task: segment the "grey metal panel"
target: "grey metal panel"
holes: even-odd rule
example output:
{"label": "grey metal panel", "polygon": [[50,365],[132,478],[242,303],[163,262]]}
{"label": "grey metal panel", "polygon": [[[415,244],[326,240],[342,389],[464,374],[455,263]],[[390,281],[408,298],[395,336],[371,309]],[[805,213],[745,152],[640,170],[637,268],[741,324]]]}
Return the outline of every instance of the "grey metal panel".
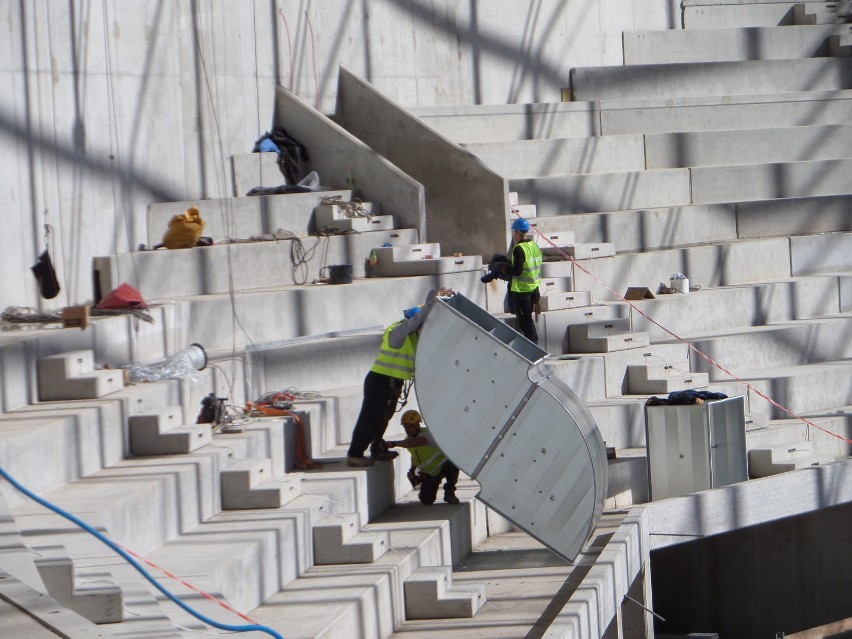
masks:
{"label": "grey metal panel", "polygon": [[709,415],[711,454],[710,460],[712,481],[713,488],[748,480],[745,429],[744,397],[738,396],[706,404]]}
{"label": "grey metal panel", "polygon": [[706,412],[701,405],[671,405],[646,407],[646,436],[651,499],[655,500],[684,495],[712,487],[709,462],[710,448]]}
{"label": "grey metal panel", "polygon": [[593,417],[578,396],[549,370],[543,361],[546,352],[463,296],[438,300],[429,312],[418,344],[415,381],[418,403],[434,441],[456,465],[478,481],[482,488],[479,498],[559,554],[573,561],[601,517],[606,494],[607,464],[604,444]]}

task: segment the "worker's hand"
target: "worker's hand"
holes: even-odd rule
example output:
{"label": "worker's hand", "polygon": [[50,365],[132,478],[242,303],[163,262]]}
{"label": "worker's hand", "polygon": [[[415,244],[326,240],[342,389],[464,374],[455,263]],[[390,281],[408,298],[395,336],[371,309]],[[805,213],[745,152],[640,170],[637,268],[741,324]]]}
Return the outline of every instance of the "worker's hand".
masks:
{"label": "worker's hand", "polygon": [[392,440],[386,440],[385,443],[388,449],[393,448],[397,446],[399,442]]}
{"label": "worker's hand", "polygon": [[456,294],[455,293],[452,289],[446,288],[442,288],[437,292],[437,297],[451,297]]}

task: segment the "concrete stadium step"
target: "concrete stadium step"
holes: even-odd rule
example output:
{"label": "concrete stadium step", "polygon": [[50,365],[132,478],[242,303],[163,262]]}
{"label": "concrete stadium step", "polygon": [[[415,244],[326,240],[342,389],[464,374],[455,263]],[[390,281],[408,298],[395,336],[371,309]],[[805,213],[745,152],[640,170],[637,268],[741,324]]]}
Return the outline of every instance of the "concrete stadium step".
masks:
{"label": "concrete stadium step", "polygon": [[688,98],[659,98],[640,100],[614,100],[601,102],[600,121],[602,135],[613,135],[635,133],[657,133],[695,131],[729,130],[733,128],[750,129],[838,124],[847,124],[852,90],[834,91],[808,91],[787,93],[692,97]]}
{"label": "concrete stadium step", "polygon": [[262,508],[278,509],[299,495],[301,475],[291,473],[284,476],[274,476],[272,472],[272,463],[270,459],[247,459],[245,460],[235,460],[227,467],[220,471],[221,501],[223,510],[250,510]]}
{"label": "concrete stadium step", "polygon": [[[690,334],[686,337],[694,347],[729,370],[740,375],[759,370],[811,364],[843,358],[852,357],[852,346],[849,342],[847,335],[852,323],[852,315],[848,313],[826,318],[813,318],[790,322],[767,324],[714,335]],[[694,370],[706,372],[714,382],[726,379],[727,375],[702,358],[692,354]]]}
{"label": "concrete stadium step", "polygon": [[[776,198],[804,197],[849,194],[848,176],[852,170],[852,159],[834,159],[793,162],[783,162],[756,164],[696,167],[691,169],[692,203],[721,203],[735,201],[764,200]],[[783,175],[784,179],[779,181],[778,175]]]}
{"label": "concrete stadium step", "polygon": [[821,274],[846,274],[850,272],[850,264],[848,258],[852,249],[852,232],[834,232],[790,238],[791,264],[792,276]]}
{"label": "concrete stadium step", "polygon": [[648,98],[663,95],[672,98],[783,93],[787,92],[843,90],[852,88],[852,61],[845,58],[808,58],[789,60],[755,60],[732,62],[715,62],[575,68],[570,71],[575,100],[624,100]]}
{"label": "concrete stadium step", "polygon": [[286,184],[286,179],[278,165],[278,153],[272,152],[249,153],[234,154],[230,157],[233,173],[234,196],[244,196],[251,189],[257,187],[273,187]]}
{"label": "concrete stadium step", "polygon": [[617,448],[615,452],[616,458],[608,460],[607,498],[604,506],[605,510],[615,510],[649,502],[648,469],[647,450],[644,446],[636,448]]}
{"label": "concrete stadium step", "polygon": [[793,447],[807,441],[812,445],[814,456],[838,459],[848,457],[852,451],[852,446],[846,442],[852,437],[852,411],[849,406],[826,409],[815,413],[802,415],[804,419],[782,419],[769,421],[765,426],[748,429],[746,435],[747,449],[769,449],[781,447]]}
{"label": "concrete stadium step", "polygon": [[34,552],[40,554],[35,563],[50,596],[58,602],[95,624],[110,624],[122,621],[124,616],[122,591],[117,585],[108,583],[111,576],[107,573],[89,571],[85,576],[85,581],[100,582],[96,585],[92,583],[84,585],[82,575],[80,580],[76,579],[74,562],[70,558],[64,555],[61,547],[49,546],[33,547]]}
{"label": "concrete stadium step", "polygon": [[328,565],[373,563],[388,550],[390,541],[388,535],[362,532],[357,513],[344,513],[330,516],[312,527],[314,556],[314,565]]}
{"label": "concrete stadium step", "polygon": [[852,203],[852,195],[845,194],[840,195],[777,199],[761,201],[741,202],[736,204],[737,235],[741,238],[749,238],[774,235],[793,235],[845,231],[852,231],[852,216],[847,215]]}
{"label": "concrete stadium step", "polygon": [[833,34],[840,33],[844,27],[837,25],[817,25],[819,26],[751,27],[717,28],[712,30],[678,29],[663,31],[626,31],[623,35],[624,65],[653,64],[808,58],[828,56],[829,52],[827,40]]}
{"label": "concrete stadium step", "polygon": [[[402,309],[421,304],[435,284],[434,276],[406,277],[402,287],[398,278],[370,278],[341,285],[317,285],[288,287],[280,290],[247,291],[232,299],[230,295],[222,294],[183,298],[183,325],[192,327],[192,339],[205,347],[208,351],[226,353],[249,344],[259,345],[280,343],[295,338],[322,336],[341,332],[345,326],[349,333],[362,329],[381,329],[399,319]],[[477,303],[485,299],[479,270],[441,274],[441,285],[460,293]],[[343,320],[340,309],[354,309]],[[239,332],[234,329],[235,314],[239,319]],[[274,312],[256,312],[258,309],[279,309]],[[382,304],[364,302],[381,298]],[[294,309],[312,309],[305,314]],[[328,308],[331,312],[319,312]]]}
{"label": "concrete stadium step", "polygon": [[362,278],[367,276],[367,259],[371,251],[387,243],[395,244],[417,242],[417,229],[393,229],[325,236],[299,236],[273,241],[251,241],[186,249],[145,251],[94,257],[95,276],[102,292],[112,290],[123,282],[132,282],[146,300],[152,301],[192,295],[204,295],[226,293],[235,289],[241,291],[283,287],[327,280],[329,275],[326,269],[329,264],[350,264],[352,277]]}
{"label": "concrete stadium step", "polygon": [[482,267],[481,256],[455,254],[453,257],[441,256],[441,248],[439,243],[407,244],[397,244],[393,246],[383,247],[376,247],[373,251],[379,260],[374,267],[374,276],[379,277],[437,275],[467,271],[480,271]]}
{"label": "concrete stadium step", "polygon": [[337,204],[320,205],[315,210],[315,226],[323,232],[330,230],[364,232],[396,229],[395,217],[389,214],[381,215],[381,207],[378,203],[364,202],[354,202],[347,205]]}
{"label": "concrete stadium step", "polygon": [[38,361],[39,401],[55,401],[85,399],[96,399],[124,388],[123,372],[115,370],[95,370],[94,359],[91,349],[61,353],[43,358]]}
{"label": "concrete stadium step", "polygon": [[[852,404],[852,359],[842,359],[812,364],[766,370],[740,376],[755,389],[749,391],[751,407],[758,406],[761,399],[756,390],[770,398],[785,408],[799,415],[820,410],[832,406]],[[771,419],[789,418],[788,412],[770,404],[767,409]]]}
{"label": "concrete stadium step", "polygon": [[168,223],[174,215],[183,213],[192,206],[198,207],[205,222],[203,234],[217,241],[228,239],[242,239],[274,233],[282,228],[298,234],[313,233],[316,229],[314,223],[314,209],[324,197],[340,197],[348,202],[353,196],[351,189],[296,194],[223,198],[150,204],[147,210],[147,244],[152,247],[161,242],[161,238],[168,228]]}
{"label": "concrete stadium step", "polygon": [[587,306],[591,305],[591,292],[587,291],[562,291],[564,292],[542,294],[540,299],[541,311],[548,311]]}
{"label": "concrete stadium step", "polygon": [[641,135],[626,135],[622,136],[604,136],[549,138],[513,141],[468,143],[462,146],[475,155],[495,172],[508,179],[518,179],[559,175],[636,171],[645,169],[644,142]]}
{"label": "concrete stadium step", "polygon": [[691,372],[688,361],[663,364],[631,365],[627,366],[628,388],[628,394],[667,394],[675,390],[694,388],[705,388],[709,382],[707,373]]}
{"label": "concrete stadium step", "polygon": [[648,169],[655,169],[736,165],[847,159],[852,158],[852,126],[838,125],[819,125],[788,128],[780,128],[725,131],[715,131],[651,134],[645,135],[645,157]]}
{"label": "concrete stadium step", "polygon": [[811,442],[803,442],[797,445],[778,447],[767,449],[752,449],[748,451],[749,478],[759,478],[799,469],[834,462],[834,458],[814,455]]}
{"label": "concrete stadium step", "polygon": [[644,332],[635,332],[631,330],[629,320],[613,320],[602,322],[592,322],[569,326],[569,353],[605,353],[613,351],[647,347],[649,343],[649,335]]}
{"label": "concrete stadium step", "polygon": [[212,439],[212,430],[210,425],[185,425],[180,413],[180,407],[172,407],[154,414],[131,416],[128,420],[129,448],[132,455],[187,454],[200,447],[210,443]]}
{"label": "concrete stadium step", "polygon": [[407,620],[454,618],[473,618],[485,602],[485,587],[481,584],[462,586],[453,586],[452,571],[447,567],[424,567],[419,569],[404,582],[404,589],[406,616]]}
{"label": "concrete stadium step", "polygon": [[628,209],[655,208],[690,204],[690,172],[685,169],[659,169],[661,170],[588,174],[584,175],[565,175],[526,179],[510,180],[508,188],[518,192],[521,201],[536,204],[538,216],[548,216],[572,213],[584,213]]}
{"label": "concrete stadium step", "polygon": [[852,21],[852,3],[842,0],[837,2],[813,3],[809,2],[805,3],[797,4],[793,7],[793,19],[795,24],[800,25],[818,25],[846,23]]}
{"label": "concrete stadium step", "polygon": [[829,52],[831,56],[852,56],[852,27],[847,27],[847,31],[840,35],[835,35],[829,36],[828,41]]}

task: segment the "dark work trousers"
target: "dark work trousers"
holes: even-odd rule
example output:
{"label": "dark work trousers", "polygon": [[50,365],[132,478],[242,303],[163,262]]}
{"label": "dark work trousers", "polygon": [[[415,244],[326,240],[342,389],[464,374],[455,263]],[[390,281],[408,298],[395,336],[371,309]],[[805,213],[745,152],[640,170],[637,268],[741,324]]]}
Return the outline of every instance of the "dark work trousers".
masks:
{"label": "dark work trousers", "polygon": [[442,478],[445,479],[444,488],[445,494],[454,494],[459,474],[459,470],[451,461],[447,460],[443,465],[438,476],[434,477],[425,473],[421,473],[422,481],[419,491],[419,498],[422,504],[426,505],[430,505],[435,502],[437,494]]}
{"label": "dark work trousers", "polygon": [[354,428],[348,453],[349,457],[359,457],[363,456],[371,442],[378,442],[382,439],[389,422],[395,411],[404,384],[402,380],[371,371],[366,376],[364,381],[362,406]]}
{"label": "dark work trousers", "polygon": [[539,290],[528,293],[512,292],[514,307],[514,312],[518,323],[519,331],[528,339],[534,343],[538,344],[538,337],[533,313],[535,304],[540,297]]}

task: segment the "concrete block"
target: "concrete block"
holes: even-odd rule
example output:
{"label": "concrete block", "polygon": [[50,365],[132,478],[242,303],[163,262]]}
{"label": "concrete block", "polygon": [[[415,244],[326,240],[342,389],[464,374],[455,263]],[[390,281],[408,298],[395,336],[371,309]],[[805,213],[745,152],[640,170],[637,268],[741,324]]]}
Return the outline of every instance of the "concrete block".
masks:
{"label": "concrete block", "polygon": [[659,64],[684,62],[711,62],[819,57],[828,55],[827,39],[841,28],[835,25],[770,27],[746,27],[737,25],[730,28],[698,29],[691,28],[662,31],[625,31],[623,40],[625,65],[644,64]]}
{"label": "concrete block", "polygon": [[[115,623],[123,620],[124,613],[121,589],[113,584],[104,583],[76,586],[73,561],[67,557],[40,557],[35,560],[36,566],[50,596],[57,601],[92,622],[98,624]],[[99,577],[102,582],[104,577],[110,578],[108,574],[104,573],[98,575],[89,574],[87,578]]]}
{"label": "concrete block", "polygon": [[221,471],[220,476],[222,508],[226,510],[237,510],[267,508],[278,508],[299,495],[300,474],[290,474],[281,479],[271,477],[271,462],[267,459],[235,460],[230,467]]}
{"label": "concrete block", "polygon": [[832,91],[852,88],[852,61],[845,58],[808,58],[810,59],[695,63],[572,68],[571,74],[576,100],[623,100],[648,98],[662,95],[672,98],[783,93],[806,91]]}
{"label": "concrete block", "polygon": [[604,508],[608,510],[619,509],[648,502],[649,497],[647,456],[644,449],[624,449],[616,451],[617,459],[608,460],[608,473],[607,496]]}
{"label": "concrete block", "polygon": [[792,274],[796,276],[825,273],[848,272],[852,266],[849,256],[852,255],[852,232],[839,232],[804,236],[790,238],[790,253]]}
{"label": "concrete block", "polygon": [[714,203],[782,198],[796,198],[814,196],[847,194],[850,190],[848,177],[852,171],[852,159],[838,159],[741,165],[692,167],[692,202],[697,203]]}
{"label": "concrete block", "polygon": [[482,256],[468,256],[458,255],[451,257],[441,257],[440,244],[421,244],[386,247],[379,247],[374,250],[379,260],[374,270],[377,277],[391,277],[425,275],[431,275],[467,271],[479,271],[482,267]]}
{"label": "concrete block", "polygon": [[695,6],[683,6],[683,24],[685,30],[716,29],[736,27],[753,27],[757,26],[770,27],[793,25],[793,11],[794,1],[783,3],[764,3],[730,4],[726,3],[706,4]]}
{"label": "concrete block", "polygon": [[245,196],[248,191],[256,186],[271,187],[286,184],[286,180],[278,165],[278,154],[274,152],[260,152],[254,153],[235,154],[231,156],[234,187],[234,196]]}
{"label": "concrete block", "polygon": [[804,468],[834,461],[832,458],[816,457],[813,450],[813,443],[809,441],[803,441],[794,444],[763,449],[749,449],[748,454],[749,476],[753,478],[765,477],[788,471]]}
{"label": "concrete block", "polygon": [[376,532],[369,533],[361,531],[357,514],[348,513],[344,514],[336,514],[312,526],[314,557],[314,564],[322,565],[373,563],[389,549],[389,539],[387,534]]}
{"label": "concrete block", "polygon": [[615,243],[577,243],[572,246],[562,249],[562,255],[574,260],[582,260],[600,258],[612,256],[616,254]]}
{"label": "concrete block", "polygon": [[122,370],[95,370],[92,350],[61,353],[40,359],[38,365],[39,401],[55,401],[81,399],[95,399],[119,390],[124,386]]}
{"label": "concrete block", "polygon": [[832,35],[828,37],[828,41],[829,55],[834,56],[852,56],[852,34],[848,31],[852,31],[852,28],[847,27],[847,32],[841,35]]}
{"label": "concrete block", "polygon": [[541,249],[543,254],[548,255],[557,255],[561,254],[560,249],[564,250],[568,247],[572,246],[576,241],[574,233],[570,231],[552,231],[550,232],[532,232],[532,238]]}
{"label": "concrete block", "polygon": [[636,135],[621,136],[554,138],[498,142],[470,143],[464,146],[498,174],[508,179],[518,179],[559,175],[645,170],[643,137]]}
{"label": "concrete block", "polygon": [[539,216],[563,215],[570,213],[581,213],[684,205],[690,203],[688,171],[683,168],[651,171],[608,173],[567,176],[555,176],[523,180],[511,180],[510,188],[517,190],[522,201],[535,203]]}
{"label": "concrete block", "polygon": [[[844,406],[852,404],[852,385],[848,384],[852,376],[852,363],[847,359],[756,372],[740,376],[753,387],[749,390],[749,400],[752,410],[761,409],[768,411],[770,419],[790,418],[787,409],[796,415],[817,411],[823,408],[833,406]],[[770,398],[782,408],[768,402],[759,395],[762,394]]]}
{"label": "concrete block", "polygon": [[559,276],[555,277],[550,277],[542,278],[539,287],[539,291],[542,297],[554,294],[566,292],[572,292],[571,287],[571,280],[570,276]]}
{"label": "concrete block", "polygon": [[156,455],[187,454],[212,441],[212,429],[210,424],[184,425],[179,408],[171,408],[155,414],[130,416],[128,420],[128,428],[130,440],[130,450],[132,455]]}
{"label": "concrete block", "polygon": [[852,275],[844,275],[846,274],[838,276],[839,291],[840,299],[839,301],[840,305],[840,311],[845,312],[852,311]]}
{"label": "concrete block", "polygon": [[486,600],[484,585],[469,585],[462,587],[452,585],[452,570],[447,567],[422,567],[404,582],[406,619],[471,618],[477,613]]}
{"label": "concrete block", "polygon": [[332,229],[357,232],[361,233],[396,229],[394,216],[390,215],[376,215],[369,217],[358,217],[338,219],[326,225],[318,227],[321,232],[327,229]]}
{"label": "concrete block", "polygon": [[797,4],[793,6],[793,20],[795,25],[814,25],[837,24],[848,22],[848,18],[852,15],[852,5],[847,1],[841,1],[837,2],[815,3],[810,2]]}
{"label": "concrete block", "polygon": [[736,223],[737,233],[740,238],[821,233],[840,231],[852,231],[852,217],[849,213],[852,208],[852,194],[778,199],[736,203]]}

